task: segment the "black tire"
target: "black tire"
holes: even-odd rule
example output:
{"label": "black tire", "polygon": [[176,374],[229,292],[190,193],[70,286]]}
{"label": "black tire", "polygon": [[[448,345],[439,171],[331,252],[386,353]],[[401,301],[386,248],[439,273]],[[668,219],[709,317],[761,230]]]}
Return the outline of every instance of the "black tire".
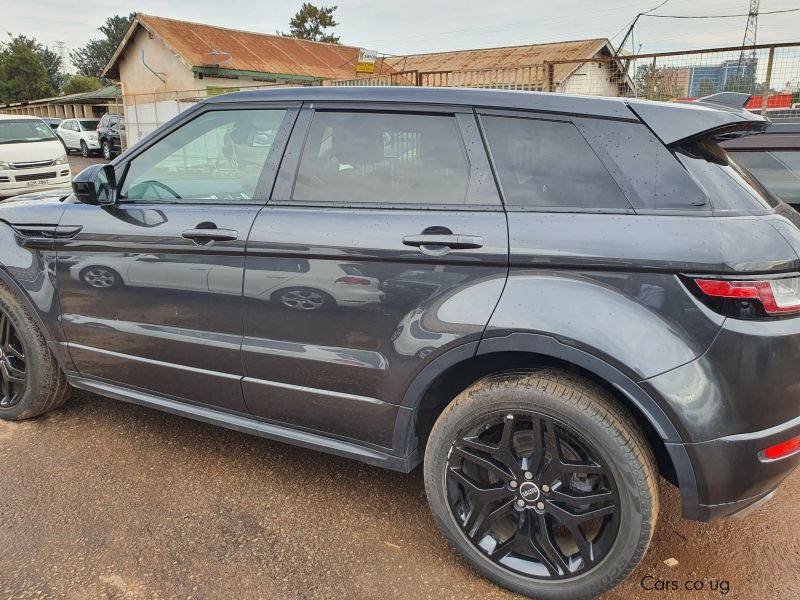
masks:
{"label": "black tire", "polygon": [[336,301],[330,294],[318,289],[303,287],[288,287],[274,292],[271,297],[272,301],[289,310],[308,312],[315,312],[325,310],[336,306]]}
{"label": "black tire", "polygon": [[69,155],[71,151],[69,147],[68,147],[63,139],[64,138],[59,137],[58,139],[62,144],[64,148],[65,152],[65,154]]}
{"label": "black tire", "polygon": [[107,160],[112,160],[114,156],[114,153],[108,140],[103,140],[101,145],[102,153],[103,157]]}
{"label": "black tire", "polygon": [[113,289],[121,287],[124,283],[119,273],[115,270],[109,267],[102,265],[90,265],[81,270],[79,276],[81,281],[88,285],[97,289]]}
{"label": "black tire", "polygon": [[[71,389],[29,312],[5,285],[0,284],[0,324],[5,325],[6,321],[13,327],[16,337],[14,346],[24,354],[24,368],[26,381],[17,398],[9,405],[4,406],[0,404],[0,419],[11,421],[18,421],[35,417],[59,407],[69,399]],[[7,384],[4,377],[2,382],[1,403],[7,399]],[[7,351],[4,337],[2,361],[7,360],[10,355]]]}
{"label": "black tire", "polygon": [[80,144],[80,148],[81,154],[84,157],[89,157],[91,153],[88,147],[88,146],[84,140],[81,140]]}
{"label": "black tire", "polygon": [[[460,394],[439,416],[427,442],[424,471],[427,496],[436,521],[450,543],[478,572],[502,587],[539,599],[569,600],[599,596],[627,577],[641,560],[651,540],[659,509],[655,463],[652,452],[632,417],[607,390],[588,380],[554,368],[531,372],[502,374],[483,379]],[[506,507],[501,519],[496,517],[495,504],[485,503],[470,526],[480,496],[472,496],[459,478],[468,470],[477,474],[481,469],[460,454],[468,445],[492,435],[500,435],[497,445],[502,448],[506,424],[510,424],[510,448],[516,448],[522,434],[544,445],[552,426],[559,462],[551,461],[550,446],[541,446],[541,463],[535,453],[517,465],[536,472],[533,476],[505,481],[496,476],[498,488],[483,490],[475,487],[476,493],[509,490],[511,500],[495,500]],[[553,547],[562,558],[567,555],[561,540],[553,544],[557,524],[567,535],[557,509],[566,505],[557,496],[584,499],[583,492],[593,495],[592,487],[573,493],[576,477],[612,483],[598,487],[609,499],[611,513],[598,518],[597,529],[587,534],[581,530],[585,542],[593,534],[587,559],[581,559],[580,544],[574,543],[571,558],[550,560]],[[516,570],[520,556],[518,546],[507,542],[518,535],[526,543],[531,536],[545,552],[540,571],[529,570],[528,575]],[[595,452],[591,464],[609,475],[579,475],[573,463],[563,457],[574,440],[582,440]],[[544,481],[564,464],[571,477],[561,477],[550,488]],[[585,504],[569,512],[591,513],[598,504]],[[458,513],[452,506],[455,498],[470,512]],[[503,540],[499,525],[506,526],[511,538]],[[472,452],[495,463],[494,445],[491,455]],[[528,430],[522,426],[526,413],[532,415]],[[497,421],[500,434],[487,426]],[[511,452],[514,461],[520,460],[518,449]],[[478,430],[480,438],[463,436]],[[535,553],[529,564],[538,565]],[[484,521],[491,522],[491,531],[485,528]],[[558,570],[545,569],[547,562]],[[533,438],[537,426],[541,437]],[[528,529],[521,527],[527,517]],[[535,490],[535,498],[525,496]]]}

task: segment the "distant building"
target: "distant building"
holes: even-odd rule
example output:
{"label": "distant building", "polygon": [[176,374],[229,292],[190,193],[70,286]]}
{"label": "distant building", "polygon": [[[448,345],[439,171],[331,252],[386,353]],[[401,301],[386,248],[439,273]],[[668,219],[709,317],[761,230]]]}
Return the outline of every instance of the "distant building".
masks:
{"label": "distant building", "polygon": [[118,86],[110,85],[94,91],[14,103],[0,105],[0,113],[27,115],[65,119],[70,118],[79,118],[90,119],[99,118],[107,112],[114,112],[121,108],[121,95]]}
{"label": "distant building", "polygon": [[746,58],[742,64],[739,60],[727,60],[717,65],[689,66],[690,76],[687,97],[699,97],[723,91],[751,91],[756,78],[757,58]]}

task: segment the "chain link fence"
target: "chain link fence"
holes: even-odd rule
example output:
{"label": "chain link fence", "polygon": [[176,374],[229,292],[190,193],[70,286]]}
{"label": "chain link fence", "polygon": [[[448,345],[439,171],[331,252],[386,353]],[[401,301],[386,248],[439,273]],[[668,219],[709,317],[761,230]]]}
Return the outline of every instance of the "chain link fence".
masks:
{"label": "chain link fence", "polygon": [[720,92],[745,92],[753,96],[747,106],[752,111],[765,114],[774,121],[787,120],[800,120],[800,43],[720,48],[664,53],[657,53],[556,61],[524,66],[452,71],[410,71],[326,82],[331,85],[412,85],[430,87],[465,87],[554,92],[584,95],[620,96],[665,101],[696,98]]}

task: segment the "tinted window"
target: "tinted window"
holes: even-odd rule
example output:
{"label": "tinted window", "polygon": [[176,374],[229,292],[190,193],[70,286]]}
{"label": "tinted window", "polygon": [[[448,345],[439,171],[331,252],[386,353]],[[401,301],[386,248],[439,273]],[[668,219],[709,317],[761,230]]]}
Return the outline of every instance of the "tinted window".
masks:
{"label": "tinted window", "polygon": [[245,110],[241,111],[213,111],[201,115],[159,141],[131,161],[121,191],[121,197],[130,199],[159,201],[192,200],[221,201],[245,201],[253,198],[258,180],[271,149],[273,140],[285,114],[285,110]]}
{"label": "tinted window", "polygon": [[715,213],[735,212],[761,212],[777,205],[778,201],[767,192],[753,175],[739,165],[713,140],[702,140],[686,145],[678,149],[677,155],[696,181],[704,188],[710,200]]}
{"label": "tinted window", "polygon": [[485,115],[482,120],[507,205],[512,207],[600,209],[631,209],[630,204],[611,176],[573,123]]}
{"label": "tinted window", "polygon": [[79,121],[81,128],[85,131],[95,131],[98,125],[99,121],[97,120],[82,120]]}
{"label": "tinted window", "polygon": [[770,191],[785,201],[792,204],[800,204],[800,151],[765,151],[763,152],[730,152],[732,156],[749,171]]}
{"label": "tinted window", "polygon": [[644,125],[639,123],[594,119],[579,119],[578,124],[585,136],[612,159],[611,171],[626,191],[635,207],[650,210],[658,209],[681,210],[709,210],[706,196],[681,165],[673,153]]}
{"label": "tinted window", "polygon": [[314,116],[302,155],[292,199],[303,201],[325,201],[347,203],[416,204],[465,204],[469,181],[467,160],[455,118],[449,116],[373,113],[318,112]]}

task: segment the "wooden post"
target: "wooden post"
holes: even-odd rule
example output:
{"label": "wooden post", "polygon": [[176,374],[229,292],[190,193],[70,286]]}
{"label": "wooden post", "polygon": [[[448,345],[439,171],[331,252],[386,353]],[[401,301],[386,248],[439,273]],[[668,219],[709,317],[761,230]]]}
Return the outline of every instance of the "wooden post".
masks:
{"label": "wooden post", "polygon": [[771,81],[773,62],[775,50],[774,45],[769,51],[767,67],[764,88],[762,103],[762,109],[761,116],[766,117],[768,104],[769,92]]}

